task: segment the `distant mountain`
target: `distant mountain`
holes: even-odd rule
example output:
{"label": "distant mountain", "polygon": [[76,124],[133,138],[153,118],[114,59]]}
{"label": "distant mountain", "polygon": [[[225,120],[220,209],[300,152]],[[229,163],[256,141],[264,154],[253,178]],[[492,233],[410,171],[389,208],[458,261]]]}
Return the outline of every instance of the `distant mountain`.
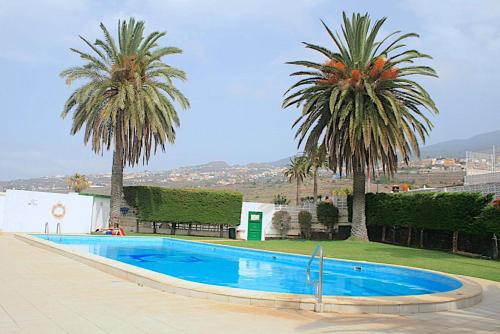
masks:
{"label": "distant mountain", "polygon": [[209,162],[204,164],[189,166],[185,166],[177,169],[186,169],[200,171],[214,171],[231,168],[245,167],[248,168],[265,168],[282,167],[286,166],[289,162],[290,158],[285,158],[283,159],[272,162],[255,162],[242,165],[234,164],[236,165],[231,165],[224,161],[217,161]]}
{"label": "distant mountain", "polygon": [[290,158],[292,157],[287,157],[273,162],[265,163],[268,165],[276,167],[283,167],[287,166],[290,162]]}
{"label": "distant mountain", "polygon": [[203,164],[190,166],[186,166],[178,168],[179,169],[201,170],[216,170],[228,168],[232,167],[227,163],[228,162],[223,161],[212,161],[214,162],[210,162]]}
{"label": "distant mountain", "polygon": [[442,156],[443,157],[464,158],[466,155],[466,151],[470,151],[491,153],[494,144],[497,148],[498,152],[500,152],[500,130],[491,132],[477,135],[467,139],[457,139],[443,142],[423,147],[421,150],[421,154],[422,158],[438,157]]}
{"label": "distant mountain", "polygon": [[[466,151],[471,151],[491,153],[493,144],[497,147],[497,154],[500,154],[500,130],[491,132],[477,135],[467,139],[459,139],[447,141],[423,147],[421,148],[421,158],[438,157],[461,158],[466,156]],[[284,167],[288,165],[291,157],[287,157],[276,161],[259,163],[249,163],[245,165],[231,165],[224,161],[215,161],[193,166],[187,166],[168,171],[160,171],[140,173],[127,173],[126,176],[129,182],[135,177],[138,181],[136,182],[150,182],[152,178],[157,177],[161,180],[165,180],[170,172],[180,173],[191,172],[199,173],[214,172],[220,172],[230,175],[232,169],[237,169],[243,167],[250,168],[249,175],[253,173],[257,173],[261,170],[270,170]],[[68,190],[65,182],[66,176],[42,177],[22,180],[0,181],[0,191],[7,189],[19,189],[51,191]],[[91,174],[87,175],[91,180],[95,186],[104,186],[109,183],[110,173],[105,174]],[[237,172],[238,177],[242,176],[241,172]],[[282,175],[281,171],[276,173]],[[146,174],[146,176],[138,175],[140,174]],[[140,178],[145,177],[145,181]]]}

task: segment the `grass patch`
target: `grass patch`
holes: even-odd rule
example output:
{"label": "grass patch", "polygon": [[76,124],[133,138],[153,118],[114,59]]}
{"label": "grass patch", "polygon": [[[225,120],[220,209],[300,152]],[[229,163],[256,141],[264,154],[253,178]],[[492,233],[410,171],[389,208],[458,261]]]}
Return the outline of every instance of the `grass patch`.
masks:
{"label": "grass patch", "polygon": [[339,241],[316,241],[294,240],[270,240],[266,241],[243,241],[235,242],[230,244],[222,241],[213,241],[217,243],[241,247],[300,254],[310,255],[317,244],[321,244],[324,250],[326,257],[332,257],[341,259],[365,261],[400,265],[433,270],[454,274],[476,277],[496,281],[500,281],[500,261],[487,260],[467,257],[446,252],[412,248],[374,242],[366,242],[353,240]]}

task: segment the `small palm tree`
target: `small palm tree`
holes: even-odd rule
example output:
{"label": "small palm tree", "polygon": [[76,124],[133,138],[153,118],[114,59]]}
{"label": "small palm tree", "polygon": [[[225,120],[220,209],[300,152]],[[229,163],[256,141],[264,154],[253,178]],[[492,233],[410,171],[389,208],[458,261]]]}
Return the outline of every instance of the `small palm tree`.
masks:
{"label": "small palm tree", "polygon": [[307,153],[310,163],[312,169],[313,185],[313,196],[315,203],[318,199],[318,170],[326,166],[326,156],[325,151],[323,147],[317,147]]}
{"label": "small palm tree", "polygon": [[306,177],[310,176],[310,163],[307,157],[303,156],[299,156],[292,158],[284,173],[284,174],[288,179],[290,183],[294,181],[296,182],[296,205],[299,205],[300,186]]}
{"label": "small palm tree", "polygon": [[294,105],[302,106],[302,113],[294,124],[299,126],[296,135],[300,145],[305,142],[305,152],[311,152],[319,145],[323,145],[328,156],[329,167],[335,172],[353,174],[353,203],[352,236],[368,241],[365,219],[365,193],[366,171],[373,171],[379,163],[385,173],[393,174],[397,169],[398,157],[408,162],[412,153],[419,155],[419,139],[424,141],[433,123],[424,115],[423,108],[437,114],[438,110],[429,94],[411,76],[419,75],[437,77],[435,71],[430,67],[413,65],[415,60],[432,57],[412,49],[406,50],[402,41],[410,37],[419,37],[415,33],[401,34],[395,32],[379,40],[378,33],[386,19],[377,20],[372,26],[368,15],[353,14],[351,20],[343,13],[342,38],[337,34],[333,33],[327,25],[323,24],[335,47],[335,51],[314,44],[304,43],[307,48],[317,51],[327,58],[324,64],[307,61],[289,62],[306,68],[291,75],[304,77],[288,90],[282,106],[287,107]]}
{"label": "small palm tree", "polygon": [[173,102],[177,102],[183,110],[189,108],[189,102],[173,84],[173,79],[186,80],[185,72],[168,65],[161,60],[165,56],[179,54],[183,51],[175,47],[159,47],[158,42],[166,33],[156,31],[144,37],[144,22],[132,19],[118,23],[118,37],[116,42],[102,22],[100,27],[104,35],[104,40],[98,39],[93,43],[82,37],[83,42],[91,49],[92,53],[71,49],[84,60],[85,64],[66,69],[61,74],[68,85],[77,80],[85,80],[84,84],[77,88],[67,100],[62,113],[64,119],[73,110],[72,136],[83,129],[85,145],[90,142],[95,153],[102,153],[104,149],[113,149],[113,157],[111,187],[111,203],[110,226],[119,225],[123,183],[123,168],[127,163],[131,166],[137,165],[141,159],[144,165],[149,161],[153,147],[155,153],[158,147],[164,152],[166,143],[173,143],[175,139],[175,127],[179,126],[179,118]]}
{"label": "small palm tree", "polygon": [[76,173],[70,177],[66,179],[66,183],[71,190],[78,193],[90,187],[91,183],[90,182],[85,175],[84,175]]}

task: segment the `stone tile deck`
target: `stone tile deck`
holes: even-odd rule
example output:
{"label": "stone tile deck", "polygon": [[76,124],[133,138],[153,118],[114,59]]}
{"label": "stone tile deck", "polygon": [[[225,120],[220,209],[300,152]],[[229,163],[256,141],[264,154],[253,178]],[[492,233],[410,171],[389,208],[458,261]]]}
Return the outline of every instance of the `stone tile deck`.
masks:
{"label": "stone tile deck", "polygon": [[484,287],[484,300],[474,307],[457,311],[398,316],[392,315],[362,315],[318,314],[306,311],[279,310],[223,303],[164,293],[122,280],[65,257],[40,248],[31,246],[7,234],[0,234],[0,333],[236,333],[386,333],[500,333],[500,283],[473,279]]}

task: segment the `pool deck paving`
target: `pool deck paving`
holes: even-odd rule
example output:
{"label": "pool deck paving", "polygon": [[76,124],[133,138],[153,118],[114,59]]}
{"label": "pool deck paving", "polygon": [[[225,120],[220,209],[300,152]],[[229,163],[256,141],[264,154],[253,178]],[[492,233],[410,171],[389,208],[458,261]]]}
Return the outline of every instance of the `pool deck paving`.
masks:
{"label": "pool deck paving", "polygon": [[188,297],[162,292],[123,280],[66,257],[41,248],[32,246],[7,234],[0,234],[0,333],[236,333],[412,333],[500,333],[500,283],[479,279],[472,279],[483,287],[483,301],[475,306],[461,310],[407,315],[375,315],[318,314],[309,311],[272,309],[260,307],[230,304]]}

